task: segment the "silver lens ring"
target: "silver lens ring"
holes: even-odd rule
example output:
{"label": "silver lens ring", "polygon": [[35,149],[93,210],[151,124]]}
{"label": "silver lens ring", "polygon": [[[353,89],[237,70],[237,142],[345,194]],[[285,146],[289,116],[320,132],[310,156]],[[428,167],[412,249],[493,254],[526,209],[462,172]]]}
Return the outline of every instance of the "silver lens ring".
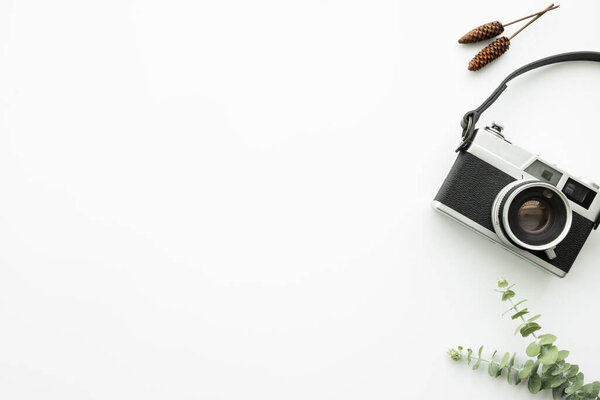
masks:
{"label": "silver lens ring", "polygon": [[[508,185],[500,191],[495,200],[492,207],[492,220],[494,229],[496,233],[503,242],[509,245],[515,246],[534,251],[541,251],[554,248],[557,245],[565,238],[569,231],[572,223],[572,212],[568,200],[565,195],[554,186],[547,183],[535,180],[519,180]],[[530,191],[535,189],[542,190],[552,198],[556,208],[557,203],[562,210],[554,210],[557,214],[561,214],[562,220],[558,222],[557,229],[553,226],[553,237],[546,242],[532,244],[525,241],[515,233],[514,228],[522,228],[520,227],[515,227],[515,218],[520,218],[523,207],[532,201],[527,199],[518,206],[520,208],[512,207],[515,199],[519,196],[523,201],[523,192]],[[529,236],[535,238],[535,231],[528,231]],[[540,201],[534,200],[539,207]],[[518,221],[519,226],[523,224],[523,221]],[[551,214],[553,210],[544,210]],[[517,209],[519,214],[515,215],[515,209]],[[512,214],[508,211],[512,209]]]}

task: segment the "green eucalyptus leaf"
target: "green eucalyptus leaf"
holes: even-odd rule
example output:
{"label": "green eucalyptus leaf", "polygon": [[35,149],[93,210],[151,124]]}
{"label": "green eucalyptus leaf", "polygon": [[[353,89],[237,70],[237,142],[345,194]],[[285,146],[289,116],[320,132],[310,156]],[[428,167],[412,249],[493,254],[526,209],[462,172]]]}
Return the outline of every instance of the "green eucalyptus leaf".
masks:
{"label": "green eucalyptus leaf", "polygon": [[501,277],[498,281],[498,287],[500,288],[504,288],[508,286],[508,283],[506,279],[502,278]]}
{"label": "green eucalyptus leaf", "polygon": [[575,376],[576,376],[579,371],[579,366],[577,365],[571,365],[570,369],[568,370],[566,374],[567,378],[571,378]]}
{"label": "green eucalyptus leaf", "polygon": [[510,359],[510,354],[507,352],[506,352],[502,359],[498,368],[501,370],[507,365]]}
{"label": "green eucalyptus leaf", "polygon": [[568,386],[565,390],[565,394],[569,395],[574,393],[578,391],[579,389],[583,387],[584,380],[584,376],[581,372],[576,375],[576,377],[575,381]]}
{"label": "green eucalyptus leaf", "polygon": [[529,391],[534,394],[538,393],[540,391],[542,384],[540,376],[536,374],[534,374],[529,378],[528,385]]}
{"label": "green eucalyptus leaf", "polygon": [[543,365],[541,378],[542,382],[542,389],[544,390],[553,388],[552,387],[552,382],[555,377],[551,374],[555,370],[555,366],[554,364],[552,365]]}
{"label": "green eucalyptus leaf", "polygon": [[595,381],[591,383],[583,386],[580,390],[587,395],[585,396],[587,397],[597,397],[600,392],[600,382],[596,381]]}
{"label": "green eucalyptus leaf", "polygon": [[554,387],[552,390],[553,399],[555,400],[559,400],[563,399],[564,393],[564,387],[560,386],[562,387]]}
{"label": "green eucalyptus leaf", "polygon": [[[571,366],[571,364],[562,362],[564,363],[561,365],[552,372],[552,375],[561,375],[567,373]],[[560,365],[558,364],[559,363],[561,363],[561,361],[558,361],[558,362],[556,365]]]}
{"label": "green eucalyptus leaf", "polygon": [[517,312],[511,316],[512,321],[513,320],[518,318],[521,317],[529,312],[527,308],[526,308],[522,310]]}
{"label": "green eucalyptus leaf", "polygon": [[472,358],[471,358],[473,350],[469,348],[467,350],[467,361],[468,365],[470,365]]}
{"label": "green eucalyptus leaf", "polygon": [[502,301],[506,301],[514,297],[515,296],[515,292],[509,289],[505,291],[504,291],[502,295]]}
{"label": "green eucalyptus leaf", "polygon": [[546,375],[551,375],[551,373],[555,370],[556,366],[555,364],[548,364],[542,366],[542,377]]}
{"label": "green eucalyptus leaf", "polygon": [[481,357],[483,348],[485,347],[481,346],[478,351],[478,358],[472,369],[475,370],[477,370],[479,367],[481,363],[482,358]]}
{"label": "green eucalyptus leaf", "polygon": [[562,376],[554,376],[550,381],[550,388],[555,389],[553,388],[557,388],[564,384],[567,380],[568,379]]}
{"label": "green eucalyptus leaf", "polygon": [[524,379],[530,376],[531,373],[534,365],[534,362],[531,360],[527,360],[523,366],[521,370],[518,375],[519,380],[520,379]]}
{"label": "green eucalyptus leaf", "polygon": [[567,350],[560,350],[558,354],[558,356],[557,360],[560,361],[565,360],[568,356],[571,353]]}
{"label": "green eucalyptus leaf", "polygon": [[542,351],[538,359],[542,364],[546,365],[550,365],[556,363],[558,356],[558,348],[555,346],[550,346],[548,347],[544,346],[543,348],[542,346]]}
{"label": "green eucalyptus leaf", "polygon": [[538,344],[542,346],[545,345],[549,344],[553,344],[557,339],[558,338],[554,335],[550,334],[543,334],[545,335],[540,335],[537,340]]}
{"label": "green eucalyptus leaf", "polygon": [[496,377],[497,371],[496,364],[494,363],[489,363],[488,366],[488,374],[492,377]]}
{"label": "green eucalyptus leaf", "polygon": [[529,322],[528,320],[519,330],[519,331],[523,337],[526,337],[537,331],[541,329],[540,325],[534,322]]}
{"label": "green eucalyptus leaf", "polygon": [[488,374],[493,377],[495,377],[497,372],[496,369],[496,364],[494,361],[494,357],[497,352],[495,349],[490,359],[490,361],[488,365]]}
{"label": "green eucalyptus leaf", "polygon": [[508,364],[507,371],[507,382],[510,384],[512,384],[513,376],[513,370],[514,362],[516,357],[516,353],[513,353],[513,354]]}
{"label": "green eucalyptus leaf", "polygon": [[541,350],[541,346],[536,342],[532,342],[527,348],[526,350],[526,354],[530,357],[535,357],[539,354]]}
{"label": "green eucalyptus leaf", "polygon": [[531,322],[535,321],[541,317],[542,315],[540,314],[538,314],[528,319],[527,322]]}
{"label": "green eucalyptus leaf", "polygon": [[542,374],[541,379],[541,390],[546,390],[550,389],[550,383],[551,383],[549,378],[545,377]]}

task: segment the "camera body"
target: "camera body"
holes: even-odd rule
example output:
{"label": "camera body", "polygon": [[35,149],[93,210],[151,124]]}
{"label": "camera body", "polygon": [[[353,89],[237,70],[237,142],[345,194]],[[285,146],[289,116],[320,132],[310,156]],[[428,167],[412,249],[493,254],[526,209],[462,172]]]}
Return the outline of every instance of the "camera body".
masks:
{"label": "camera body", "polygon": [[501,132],[503,128],[493,123],[492,127],[476,130],[468,147],[462,149],[433,202],[435,209],[463,224],[524,259],[560,277],[564,277],[569,271],[592,230],[598,227],[600,212],[599,187],[591,181],[573,176],[506,140]]}

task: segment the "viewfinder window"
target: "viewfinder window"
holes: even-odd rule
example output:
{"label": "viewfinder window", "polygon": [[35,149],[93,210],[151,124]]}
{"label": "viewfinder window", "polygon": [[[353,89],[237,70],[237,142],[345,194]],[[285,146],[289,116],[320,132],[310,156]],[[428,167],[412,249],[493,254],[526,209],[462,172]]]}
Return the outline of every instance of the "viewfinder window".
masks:
{"label": "viewfinder window", "polygon": [[548,165],[539,160],[536,160],[524,170],[526,172],[542,181],[549,183],[556,186],[562,176],[562,173]]}

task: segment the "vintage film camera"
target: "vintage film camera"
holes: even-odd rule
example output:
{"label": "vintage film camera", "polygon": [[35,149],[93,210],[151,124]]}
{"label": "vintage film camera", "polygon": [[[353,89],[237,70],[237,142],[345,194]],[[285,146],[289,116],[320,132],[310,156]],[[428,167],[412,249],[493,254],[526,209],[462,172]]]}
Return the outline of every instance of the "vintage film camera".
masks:
{"label": "vintage film camera", "polygon": [[484,129],[475,129],[475,124],[483,111],[489,107],[506,87],[508,81],[523,73],[540,66],[566,61],[600,61],[600,52],[575,52],[549,57],[527,65],[509,75],[489,98],[478,109],[468,112],[463,119],[463,139],[458,150],[459,154],[433,202],[435,209],[471,228],[520,257],[562,278],[569,271],[592,230],[600,224],[600,186],[587,179],[575,177],[567,172],[506,140],[499,125],[495,124]]}

